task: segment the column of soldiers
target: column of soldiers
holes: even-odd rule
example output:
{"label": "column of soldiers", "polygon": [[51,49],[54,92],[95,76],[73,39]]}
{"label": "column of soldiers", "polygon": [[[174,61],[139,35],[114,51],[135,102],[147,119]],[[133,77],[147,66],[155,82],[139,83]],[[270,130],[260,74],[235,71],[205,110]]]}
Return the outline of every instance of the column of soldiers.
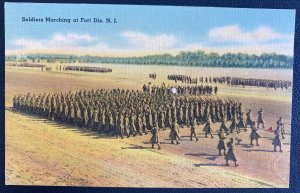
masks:
{"label": "column of soldiers", "polygon": [[214,87],[206,85],[204,87],[201,83],[201,85],[188,86],[172,85],[165,86],[167,85],[163,84],[161,86],[155,85],[151,86],[151,82],[148,86],[145,83],[143,86],[143,90],[144,92],[159,93],[166,94],[164,93],[170,94],[172,93],[172,89],[176,88],[176,93],[180,95],[211,95],[215,94],[216,95],[218,91],[218,87],[216,86]]}
{"label": "column of soldiers", "polygon": [[227,76],[223,77],[213,77],[213,82],[216,83],[226,84],[230,86],[244,86],[242,87],[249,86],[264,87],[268,89],[269,88],[274,88],[275,90],[278,88],[285,89],[287,90],[290,86],[291,88],[292,83],[291,81],[281,80],[276,80],[258,79],[251,78],[245,79],[247,78],[232,77]]}
{"label": "column of soldiers", "polygon": [[222,122],[223,119],[228,120],[239,119],[241,116],[241,105],[229,99],[225,100],[200,97],[195,97],[184,95],[176,95],[169,93],[156,92],[152,93],[139,91],[118,89],[108,90],[100,89],[102,90],[82,90],[75,92],[33,95],[29,93],[25,95],[14,96],[13,101],[13,107],[15,110],[42,116],[54,121],[64,122],[78,127],[84,129],[93,130],[110,135],[119,137],[140,135],[149,131],[153,128],[153,125],[157,125],[159,129],[165,130],[167,127],[171,128],[174,123],[184,126],[190,126],[192,120],[194,120],[199,124]]}
{"label": "column of soldiers", "polygon": [[[79,71],[94,72],[112,72],[112,69],[110,68],[97,67],[81,66],[67,66],[63,68],[63,71]],[[56,70],[58,70],[58,66],[57,65]],[[59,68],[61,72],[61,65]]]}

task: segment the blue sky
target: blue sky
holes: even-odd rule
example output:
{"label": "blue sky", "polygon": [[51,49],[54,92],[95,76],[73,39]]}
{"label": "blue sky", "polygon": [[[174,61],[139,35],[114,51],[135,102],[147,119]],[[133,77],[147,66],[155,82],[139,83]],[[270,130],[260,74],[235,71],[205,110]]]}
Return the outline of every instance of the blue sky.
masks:
{"label": "blue sky", "polygon": [[[295,10],[255,9],[220,8],[196,7],[152,6],[112,5],[61,4],[5,3],[5,40],[6,54],[21,53],[50,53],[54,52],[117,56],[122,55],[139,55],[163,53],[175,54],[181,51],[189,51],[202,50],[208,52],[213,51],[221,53],[228,52],[242,52],[259,54],[265,52],[275,52],[280,54],[293,55],[293,49],[295,18]],[[45,17],[70,19],[81,18],[116,18],[118,24],[83,23],[79,22],[63,23],[56,22],[52,23],[46,22],[22,22],[22,17],[32,17],[45,19]]]}

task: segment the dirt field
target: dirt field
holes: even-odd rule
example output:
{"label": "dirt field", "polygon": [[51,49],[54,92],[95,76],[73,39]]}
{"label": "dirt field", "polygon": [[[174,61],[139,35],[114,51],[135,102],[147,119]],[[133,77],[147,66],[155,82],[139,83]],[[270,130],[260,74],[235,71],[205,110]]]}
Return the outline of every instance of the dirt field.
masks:
{"label": "dirt field", "polygon": [[[216,135],[214,139],[203,137],[202,131],[203,125],[199,125],[196,129],[201,138],[199,142],[189,141],[189,128],[181,128],[181,145],[172,145],[168,139],[169,131],[160,132],[162,143],[162,150],[152,150],[149,143],[150,135],[121,140],[98,135],[92,132],[84,132],[78,129],[41,118],[13,112],[10,108],[12,104],[12,98],[14,94],[23,93],[64,92],[82,89],[115,88],[141,89],[142,85],[149,81],[148,74],[154,71],[153,67],[141,68],[133,66],[127,66],[120,69],[113,68],[113,73],[102,74],[53,72],[41,72],[41,70],[23,69],[10,67],[6,67],[5,98],[6,109],[5,114],[6,127],[5,132],[5,170],[6,184],[31,185],[59,185],[113,187],[207,187],[217,188],[222,187],[288,187],[289,175],[290,138],[288,133],[284,142],[283,153],[273,153],[272,143],[273,133],[260,130],[259,133],[263,136],[260,140],[260,146],[249,146],[249,139],[250,131],[229,135],[243,140],[237,147],[239,167],[226,167],[224,157],[219,155],[216,148],[218,140]],[[281,115],[286,122],[290,122],[291,114],[291,89],[283,92],[258,88],[225,87],[221,84],[219,97],[237,97],[243,104],[244,111],[250,108],[256,113],[261,106],[263,108],[266,120],[266,127],[275,126],[276,119]],[[155,83],[165,82],[167,69],[156,69],[158,78]],[[270,77],[277,73],[288,77],[290,73],[282,73],[272,72]],[[287,132],[290,133],[290,128],[286,127]],[[188,70],[179,74],[189,73]],[[172,74],[179,69],[173,69]],[[219,124],[213,126],[218,129]]]}

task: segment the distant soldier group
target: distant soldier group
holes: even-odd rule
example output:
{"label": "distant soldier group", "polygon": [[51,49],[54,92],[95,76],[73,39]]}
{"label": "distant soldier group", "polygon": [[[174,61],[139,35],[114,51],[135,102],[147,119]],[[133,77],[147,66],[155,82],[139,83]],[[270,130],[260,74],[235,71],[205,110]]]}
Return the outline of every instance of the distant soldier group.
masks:
{"label": "distant soldier group", "polygon": [[94,72],[112,72],[112,69],[110,68],[95,67],[83,66],[66,66],[64,69],[64,71],[70,71],[68,70],[75,71],[79,71]]}
{"label": "distant soldier group", "polygon": [[[146,92],[167,94],[171,94],[171,93],[179,95],[211,95],[215,94],[216,95],[218,91],[218,89],[219,88],[206,85],[204,87],[201,83],[201,85],[188,86],[172,85],[165,86],[165,84],[163,84],[160,86],[155,85],[151,86],[151,83],[147,85],[145,83],[143,86],[143,91]],[[177,93],[173,93],[172,89],[176,92]]]}
{"label": "distant soldier group", "polygon": [[249,86],[261,87],[270,88],[274,88],[275,90],[278,88],[285,89],[287,90],[290,86],[291,88],[292,83],[291,81],[281,80],[275,80],[257,79],[251,78],[245,79],[247,78],[233,77],[226,76],[224,77],[213,77],[213,82],[216,83],[226,84],[232,86],[244,86],[242,87]]}
{"label": "distant soldier group", "polygon": [[155,80],[156,78],[156,73],[150,73],[149,76],[149,78],[151,78]]}
{"label": "distant soldier group", "polygon": [[34,63],[12,63],[14,64],[9,64],[9,66],[18,67],[32,67],[35,68],[33,67],[37,68],[41,68],[46,66],[46,65]]}

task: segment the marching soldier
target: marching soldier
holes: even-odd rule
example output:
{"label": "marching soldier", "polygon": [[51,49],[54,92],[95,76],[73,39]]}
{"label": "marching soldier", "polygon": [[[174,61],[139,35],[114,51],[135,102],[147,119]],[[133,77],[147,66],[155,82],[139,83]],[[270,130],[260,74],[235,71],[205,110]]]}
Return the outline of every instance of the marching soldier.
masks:
{"label": "marching soldier", "polygon": [[159,113],[159,120],[158,118],[159,124],[159,129],[162,128],[160,129],[166,130],[165,125],[165,115],[162,109]]}
{"label": "marching soldier", "polygon": [[160,149],[161,149],[160,145],[159,136],[158,129],[156,125],[155,124],[151,131],[152,135],[151,139],[150,140],[152,145],[152,149],[154,149],[154,144],[157,144],[159,150]]}
{"label": "marching soldier", "polygon": [[256,140],[256,145],[259,146],[258,141],[258,140],[261,136],[257,133],[257,130],[254,125],[252,125],[251,130],[252,130],[250,136],[251,141],[250,145],[253,145],[253,140]]}
{"label": "marching soldier", "polygon": [[98,115],[99,111],[98,113],[98,108],[95,108],[93,113],[92,118],[93,121],[91,125],[91,129],[93,130],[97,130],[99,128],[97,128],[99,124]]}
{"label": "marching soldier", "polygon": [[128,113],[126,113],[124,119],[124,132],[127,136],[128,139],[130,136],[128,131],[129,129],[129,122]]}
{"label": "marching soldier", "polygon": [[261,107],[260,111],[258,111],[257,127],[258,129],[259,127],[259,125],[262,124],[262,128],[264,129],[265,128],[264,121],[263,112]]}
{"label": "marching soldier", "polygon": [[117,119],[117,138],[120,136],[123,140],[124,136],[124,125],[123,121],[124,117],[123,119],[123,115],[124,114],[120,113]]}
{"label": "marching soldier", "polygon": [[214,139],[212,132],[213,132],[211,126],[211,119],[209,115],[208,118],[208,119],[205,126],[204,126],[203,130],[205,133],[205,137],[208,138],[208,136],[206,135],[210,134],[212,139],[213,137]]}
{"label": "marching soldier", "polygon": [[229,130],[226,126],[226,119],[225,116],[222,120],[222,122],[219,130],[222,132],[225,131],[228,136],[229,134]]}
{"label": "marching soldier", "polygon": [[196,139],[197,142],[198,140],[198,139],[197,135],[195,131],[196,130],[195,126],[196,122],[196,119],[193,119],[191,122],[191,131],[190,140],[193,141],[193,137],[197,138]]}
{"label": "marching soldier", "polygon": [[175,140],[177,145],[180,144],[179,141],[180,140],[179,133],[179,129],[177,124],[175,123],[177,122],[173,122],[172,125],[171,130],[169,136],[171,140],[171,144],[174,144],[174,140]]}
{"label": "marching soldier", "polygon": [[99,107],[98,120],[98,132],[100,135],[103,131],[103,127],[105,122],[105,114]]}
{"label": "marching soldier", "polygon": [[226,156],[225,154],[226,166],[229,166],[229,160],[232,160],[235,164],[236,168],[238,166],[237,161],[237,159],[235,153],[235,144],[233,138],[230,138],[230,140],[227,144],[227,146],[228,150]]}
{"label": "marching soldier", "polygon": [[87,129],[88,127],[88,112],[86,107],[84,105],[83,109],[82,113],[83,112],[82,116],[83,114],[83,120],[82,127],[83,129]]}
{"label": "marching soldier", "polygon": [[136,131],[135,122],[135,118],[133,114],[134,113],[131,113],[129,119],[129,136],[132,134],[134,138],[136,135]]}
{"label": "marching soldier", "polygon": [[280,131],[278,126],[274,132],[275,137],[274,138],[272,142],[272,144],[274,147],[274,152],[278,151],[277,150],[277,146],[279,146],[279,151],[282,152],[282,148],[280,147],[282,147],[282,143],[280,137]]}
{"label": "marching soldier", "polygon": [[230,126],[230,131],[232,134],[234,129],[235,130],[238,132],[236,133],[240,133],[240,131],[239,127],[237,123],[237,118],[235,114],[234,114],[232,118],[232,122]]}
{"label": "marching soldier", "polygon": [[142,136],[143,128],[143,122],[141,113],[138,113],[137,118],[137,128],[136,133],[137,131],[140,135],[141,136]]}
{"label": "marching soldier", "polygon": [[251,110],[250,108],[246,115],[247,116],[246,123],[246,129],[249,125],[250,127],[251,128],[254,123],[253,119],[252,118]]}
{"label": "marching soldier", "polygon": [[218,132],[219,142],[217,146],[217,148],[219,151],[219,156],[223,155],[221,153],[222,149],[224,152],[224,156],[226,153],[226,148],[224,140],[226,139],[226,138],[222,130],[219,130]]}
{"label": "marching soldier", "polygon": [[285,135],[284,125],[282,121],[282,117],[279,117],[279,120],[277,122],[277,128],[279,131],[279,128],[282,136],[282,139],[285,139],[284,133]]}
{"label": "marching soldier", "polygon": [[144,112],[142,115],[142,129],[145,134],[148,134],[148,131],[146,121],[146,116]]}
{"label": "marching soldier", "polygon": [[245,133],[247,131],[245,118],[245,114],[246,113],[242,112],[240,118],[239,116],[239,120],[238,124],[239,130],[242,128],[244,128]]}

